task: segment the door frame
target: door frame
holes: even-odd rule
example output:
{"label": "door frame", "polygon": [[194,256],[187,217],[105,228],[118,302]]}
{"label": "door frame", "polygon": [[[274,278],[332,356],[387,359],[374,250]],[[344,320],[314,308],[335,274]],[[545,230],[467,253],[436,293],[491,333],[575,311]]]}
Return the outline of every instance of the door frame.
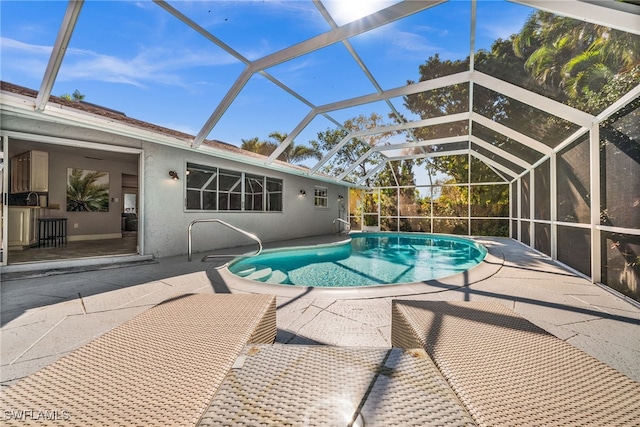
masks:
{"label": "door frame", "polygon": [[[144,191],[144,150],[139,148],[120,146],[56,137],[2,130],[0,134],[3,144],[3,156],[4,160],[8,160],[9,147],[10,143],[9,138],[45,144],[82,148],[100,151],[115,152],[129,154],[133,154],[138,156],[138,189],[139,195],[138,218],[144,218],[144,205],[143,201]],[[2,234],[2,260],[0,265],[5,266],[8,260],[8,242],[7,238],[8,234],[8,168],[5,163],[2,173],[3,174],[2,191]],[[139,221],[138,228],[138,255],[144,255],[144,221]]]}

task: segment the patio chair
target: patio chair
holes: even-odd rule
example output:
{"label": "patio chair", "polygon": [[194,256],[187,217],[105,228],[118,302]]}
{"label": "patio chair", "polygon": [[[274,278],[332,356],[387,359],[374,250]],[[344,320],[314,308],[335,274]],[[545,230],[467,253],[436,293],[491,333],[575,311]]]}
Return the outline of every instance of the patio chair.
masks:
{"label": "patio chair", "polygon": [[559,425],[563,426],[580,425],[636,425],[640,419],[640,383],[634,381],[582,351],[550,334],[498,303],[486,302],[448,302],[393,300],[392,305],[392,346],[406,348],[424,348],[476,422],[486,426]]}
{"label": "patio chair", "polygon": [[[150,309],[67,355],[50,365],[3,390],[0,400],[6,425],[46,424],[57,420],[71,425],[163,425],[180,426],[196,424],[246,343],[273,343],[276,334],[275,297],[269,295],[191,294],[174,297]],[[26,415],[7,417],[7,411],[31,410]]]}

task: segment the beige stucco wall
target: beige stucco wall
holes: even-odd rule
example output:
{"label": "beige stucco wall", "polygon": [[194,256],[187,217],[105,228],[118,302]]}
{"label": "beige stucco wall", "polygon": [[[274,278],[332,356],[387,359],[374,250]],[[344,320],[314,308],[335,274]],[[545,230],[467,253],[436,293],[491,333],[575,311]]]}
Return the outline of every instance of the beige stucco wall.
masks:
{"label": "beige stucco wall", "polygon": [[[348,191],[346,187],[239,161],[220,158],[187,148],[183,149],[95,130],[2,115],[2,130],[29,133],[29,139],[38,142],[38,136],[42,135],[69,140],[102,144],[106,148],[111,145],[142,149],[142,173],[140,177],[140,208],[139,229],[142,233],[143,253],[159,257],[187,254],[187,225],[194,219],[207,218],[218,218],[257,235],[266,242],[332,233],[332,221],[338,217],[346,218],[338,203],[338,195],[347,197]],[[122,173],[138,174],[137,154],[125,154],[124,161],[98,160],[87,158],[84,153],[70,154],[68,149],[60,153],[56,144],[38,144],[50,153],[50,203],[60,203],[61,211],[50,211],[50,216],[64,216],[69,218],[69,235],[81,235],[118,233],[120,229],[120,216],[122,199],[120,178]],[[283,180],[283,212],[187,212],[185,208],[185,172],[187,162],[190,162],[263,175]],[[65,212],[66,170],[69,166],[110,172],[110,194],[119,200],[112,202],[108,213],[83,213]],[[197,224],[194,229],[193,252],[252,244],[250,240],[217,224]],[[313,195],[315,184],[328,188],[329,208],[315,208]],[[34,145],[11,138],[9,142],[9,156]],[[177,181],[171,179],[167,173],[171,170],[177,171],[181,179]],[[302,189],[306,190],[306,196],[299,196]],[[72,228],[77,222],[78,228]]]}
{"label": "beige stucco wall", "polygon": [[[144,213],[145,229],[151,230],[145,243],[147,252],[160,256],[164,253],[185,253],[187,246],[187,228],[192,219],[218,218],[257,235],[265,242],[332,233],[333,219],[339,216],[338,194],[347,197],[347,189],[341,186],[323,183],[308,178],[302,177],[184,150],[171,148],[149,143],[144,145]],[[237,171],[259,174],[283,180],[283,212],[265,212],[261,213],[243,212],[187,212],[185,208],[185,174],[187,162],[219,167]],[[193,245],[194,251],[236,246],[251,243],[248,239],[217,224],[195,224],[193,231]],[[315,208],[313,194],[315,185],[328,187],[329,208]],[[168,173],[171,169],[177,171],[181,179],[177,181],[170,178]],[[306,196],[300,196],[300,189],[306,190]]]}

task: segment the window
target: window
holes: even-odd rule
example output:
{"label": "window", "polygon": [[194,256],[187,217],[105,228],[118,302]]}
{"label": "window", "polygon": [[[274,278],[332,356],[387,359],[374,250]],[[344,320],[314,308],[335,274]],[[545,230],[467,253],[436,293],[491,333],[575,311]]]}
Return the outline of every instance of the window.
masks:
{"label": "window", "polygon": [[217,210],[217,195],[218,178],[217,169],[199,165],[187,164],[188,173],[186,179],[186,206],[188,210]]}
{"label": "window", "polygon": [[264,210],[264,182],[265,178],[260,176],[256,176],[245,174],[245,210],[254,211],[260,211]]}
{"label": "window", "polygon": [[283,190],[282,192],[283,184],[281,180],[266,178],[266,186],[267,202],[266,211],[283,211],[283,196],[282,198]]}
{"label": "window", "polygon": [[314,203],[316,207],[321,207],[325,208],[328,207],[328,189],[325,187],[320,187],[316,186],[314,192]]}
{"label": "window", "polygon": [[195,164],[187,163],[186,190],[186,210],[226,211],[258,211],[281,212],[283,208],[282,190],[283,186],[282,180],[251,174]]}
{"label": "window", "polygon": [[242,210],[242,174],[238,172],[219,170],[219,210]]}

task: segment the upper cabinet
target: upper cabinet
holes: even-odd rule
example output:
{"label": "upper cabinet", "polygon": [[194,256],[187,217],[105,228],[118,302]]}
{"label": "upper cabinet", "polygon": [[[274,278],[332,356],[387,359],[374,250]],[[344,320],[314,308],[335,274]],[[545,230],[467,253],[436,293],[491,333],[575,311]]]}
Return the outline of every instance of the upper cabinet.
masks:
{"label": "upper cabinet", "polygon": [[11,193],[38,192],[48,192],[48,153],[40,151],[29,151],[11,158]]}

